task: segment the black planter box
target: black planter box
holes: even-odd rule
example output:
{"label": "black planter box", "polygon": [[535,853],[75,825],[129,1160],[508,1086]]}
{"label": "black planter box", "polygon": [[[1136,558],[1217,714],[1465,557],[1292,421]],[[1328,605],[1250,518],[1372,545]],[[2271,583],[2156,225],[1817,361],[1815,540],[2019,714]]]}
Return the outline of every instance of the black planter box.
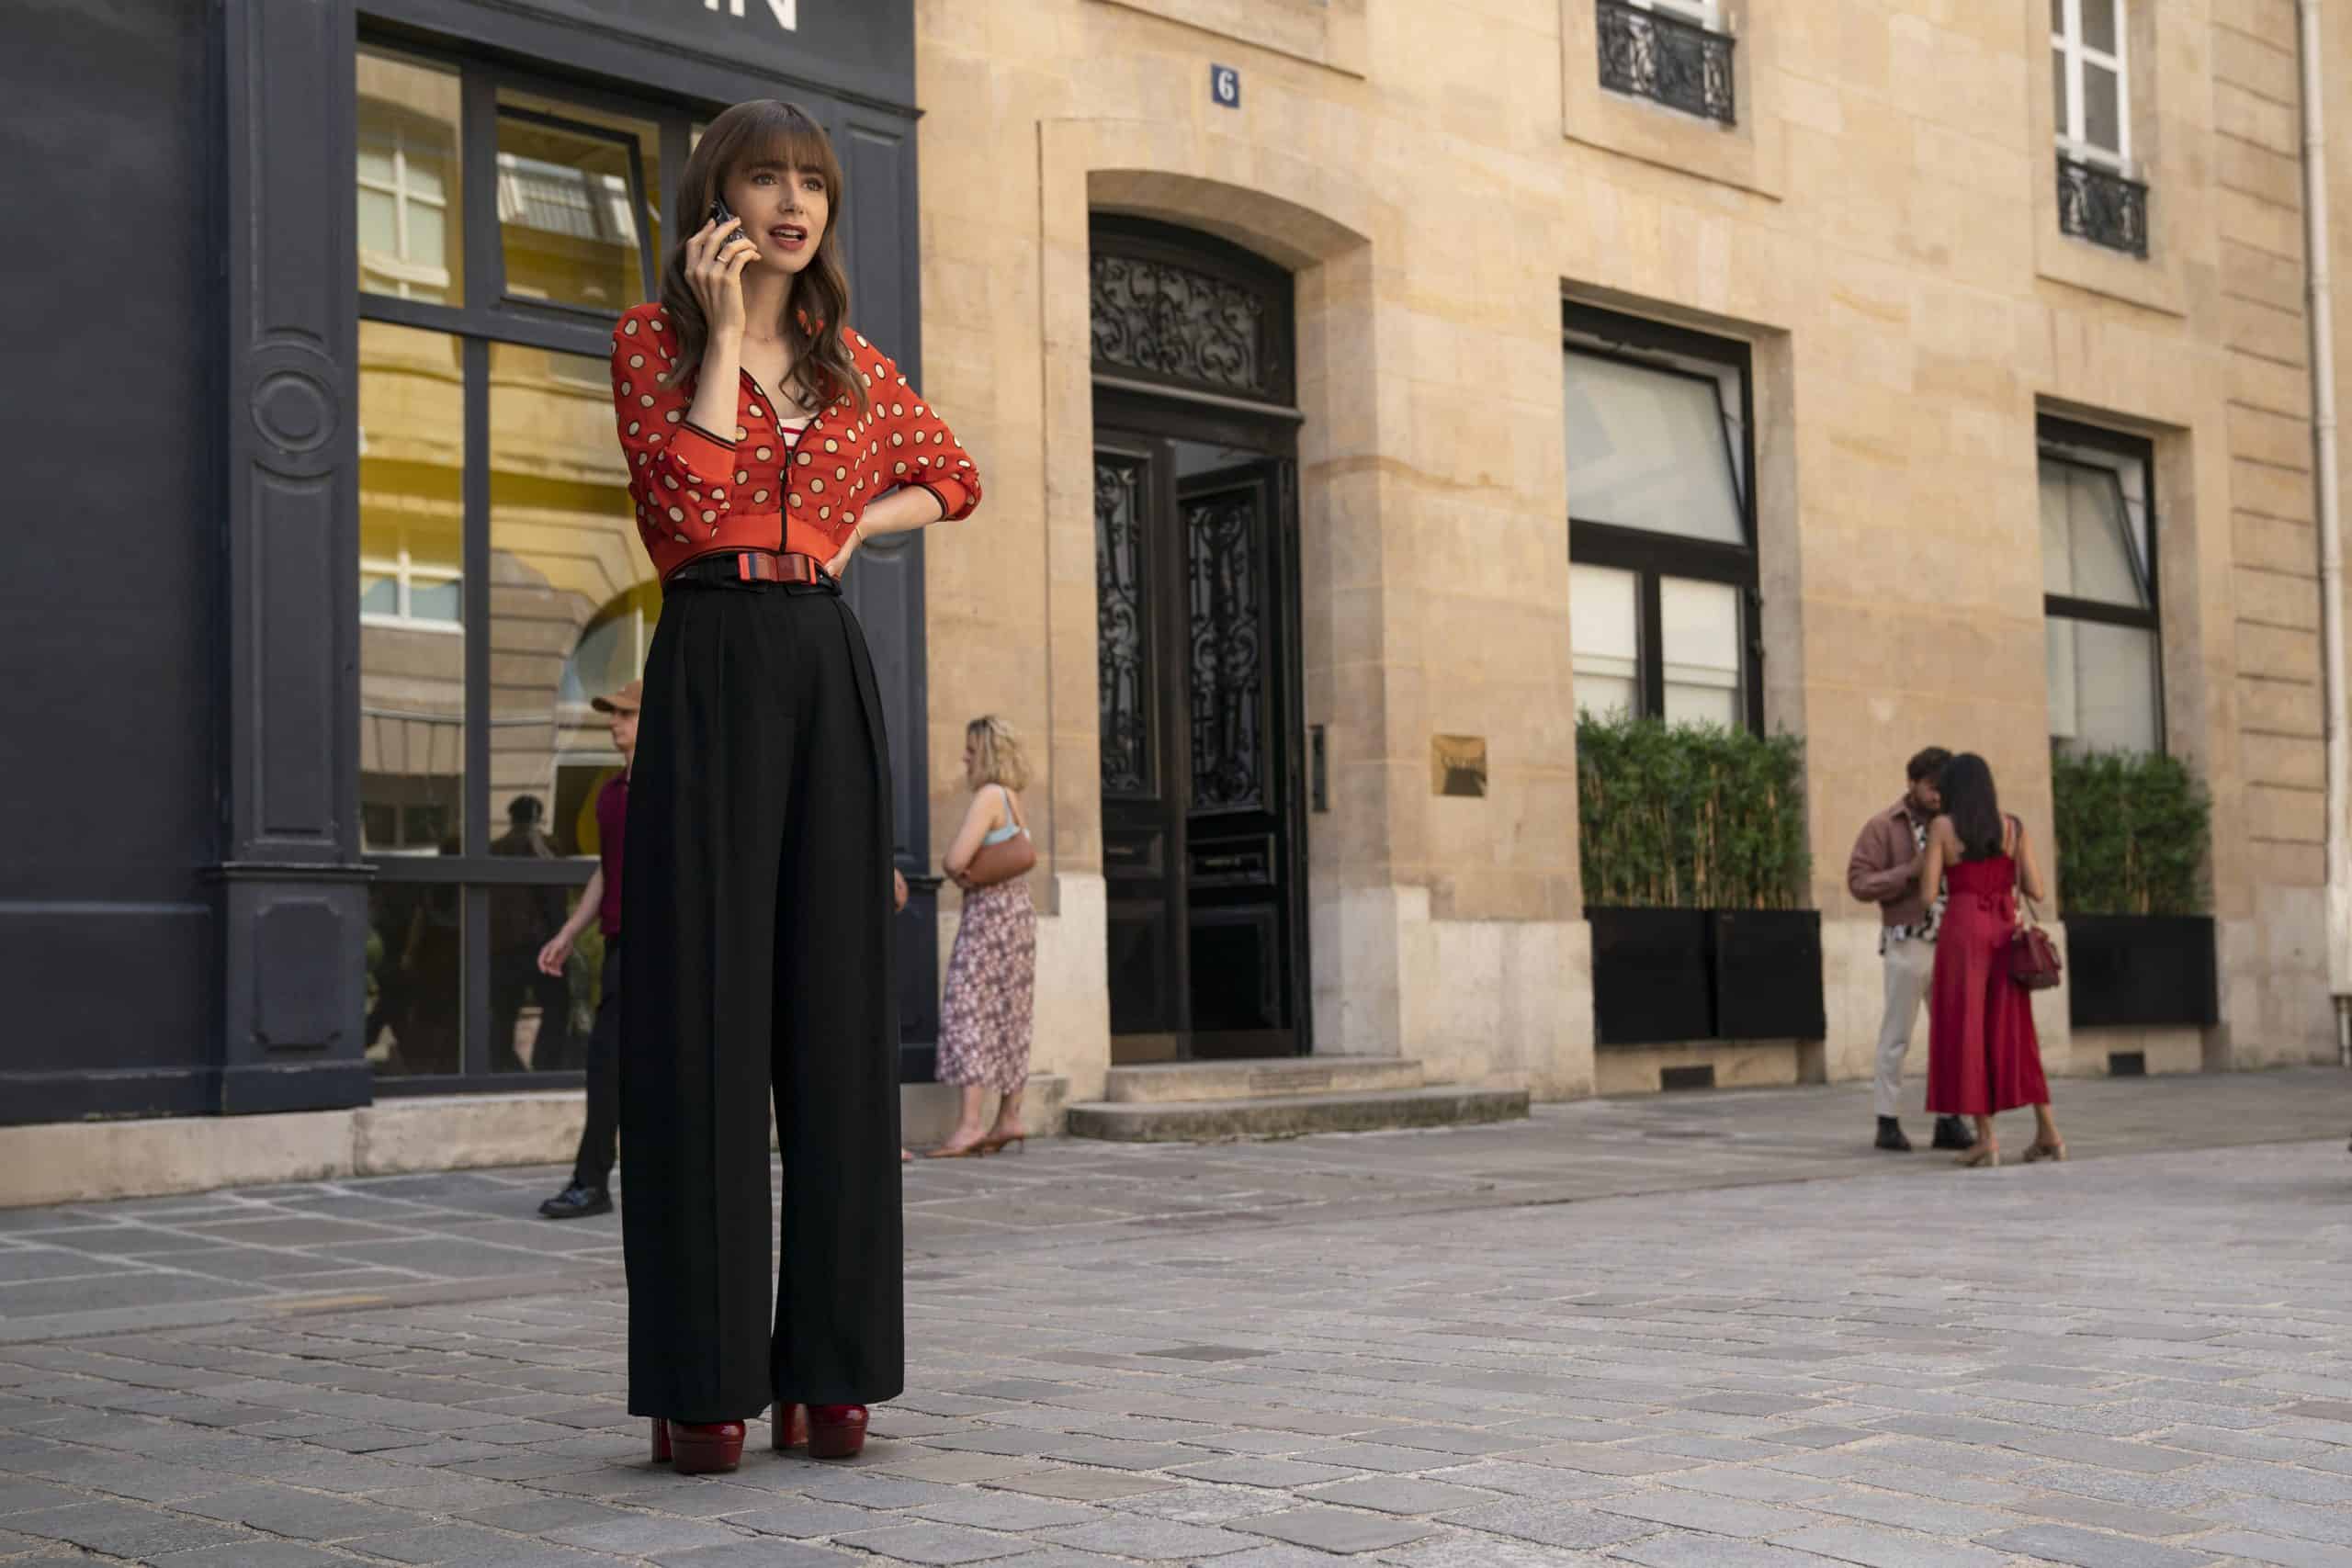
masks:
{"label": "black planter box", "polygon": [[1596,1042],[1605,1047],[1723,1039],[1820,1039],[1826,1032],[1818,911],[1772,911],[1597,908],[1586,911],[1592,931]]}
{"label": "black planter box", "polygon": [[1603,1045],[1657,1043],[1713,1037],[1714,1023],[1709,914],[1704,910],[1611,908],[1588,909],[1593,948],[1593,991],[1597,1041]]}
{"label": "black planter box", "polygon": [[1818,910],[1724,910],[1712,912],[1717,1038],[1731,1040],[1776,1039],[1820,1040],[1826,1037],[1820,920]]}
{"label": "black planter box", "polygon": [[2064,919],[2066,966],[2064,976],[2072,1026],[2211,1026],[2219,1021],[2215,924],[2206,916],[2068,916]]}

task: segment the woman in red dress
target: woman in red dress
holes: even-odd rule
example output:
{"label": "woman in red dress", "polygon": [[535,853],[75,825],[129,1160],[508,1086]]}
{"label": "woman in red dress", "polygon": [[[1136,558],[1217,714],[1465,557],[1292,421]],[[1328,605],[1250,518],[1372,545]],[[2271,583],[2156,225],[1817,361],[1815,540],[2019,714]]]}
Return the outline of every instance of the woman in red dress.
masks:
{"label": "woman in red dress", "polygon": [[1949,897],[1938,934],[1930,997],[1930,1056],[1927,1105],[1932,1112],[1972,1116],[1977,1142],[1957,1163],[1970,1167],[1999,1164],[1992,1117],[2004,1111],[2030,1105],[2037,1114],[2037,1135],[2025,1161],[2066,1156],[2051,1109],[2029,992],[2011,977],[2009,942],[2018,922],[2018,891],[2037,901],[2043,897],[2042,877],[2021,822],[2001,811],[1992,773],[1982,756],[1966,752],[1950,761],[1939,780],[1943,809],[1928,829],[1921,886],[1932,889],[1941,881]]}
{"label": "woman in red dress", "polygon": [[[766,100],[737,105],[712,120],[683,172],[662,299],[626,311],[613,337],[613,394],[639,534],[663,581],[663,607],[648,658],[626,833],[619,1065],[630,1412],[652,1418],[652,1455],[693,1472],[734,1467],[748,1417],[774,1404],[775,1447],[804,1438],[820,1458],[857,1453],[870,1405],[901,1391],[903,1343],[896,1015],[892,1001],[890,773],[873,660],[838,581],[864,541],[968,513],[981,494],[974,463],[904,374],[847,322],[848,286],[836,237],[843,216],[842,168],[823,129],[797,107]],[[769,1104],[773,1099],[784,1175],[780,1268],[770,1265]]]}

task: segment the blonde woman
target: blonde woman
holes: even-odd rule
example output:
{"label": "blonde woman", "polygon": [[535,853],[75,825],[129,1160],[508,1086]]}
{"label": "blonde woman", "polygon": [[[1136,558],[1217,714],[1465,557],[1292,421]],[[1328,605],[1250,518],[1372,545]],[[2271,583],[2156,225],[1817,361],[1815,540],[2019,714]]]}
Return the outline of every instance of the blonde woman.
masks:
{"label": "blonde woman", "polygon": [[[961,917],[946,976],[939,1039],[938,1078],[961,1088],[960,1115],[954,1134],[929,1157],[947,1158],[990,1154],[1023,1140],[1021,1113],[1032,1042],[1035,919],[1025,878],[1018,875],[989,886],[973,886],[967,874],[981,848],[1028,834],[1017,792],[1027,783],[1027,769],[1014,730],[1001,718],[983,716],[967,727],[963,763],[973,800],[944,863],[944,872],[964,890]],[[992,1126],[984,1121],[985,1097],[991,1089],[1001,1097]]]}

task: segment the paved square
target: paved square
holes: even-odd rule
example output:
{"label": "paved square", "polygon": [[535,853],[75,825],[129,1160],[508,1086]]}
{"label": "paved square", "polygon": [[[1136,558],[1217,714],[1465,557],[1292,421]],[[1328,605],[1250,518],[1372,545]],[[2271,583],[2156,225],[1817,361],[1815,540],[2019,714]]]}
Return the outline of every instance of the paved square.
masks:
{"label": "paved square", "polygon": [[910,1383],[854,1465],[752,1451],[735,1476],[695,1480],[650,1466],[620,1403],[624,1341],[616,1222],[534,1223],[553,1171],[449,1173],[0,1214],[0,1565],[105,1562],[228,1568],[401,1563],[523,1568],[1174,1563],[1494,1568],[1537,1564],[2352,1565],[2352,1169],[2344,1075],[2315,1073],[2060,1086],[2074,1163],[1980,1173],[1867,1151],[1867,1099],[1840,1089],[1547,1107],[1524,1125],[1205,1147],[1065,1145],[910,1171]]}

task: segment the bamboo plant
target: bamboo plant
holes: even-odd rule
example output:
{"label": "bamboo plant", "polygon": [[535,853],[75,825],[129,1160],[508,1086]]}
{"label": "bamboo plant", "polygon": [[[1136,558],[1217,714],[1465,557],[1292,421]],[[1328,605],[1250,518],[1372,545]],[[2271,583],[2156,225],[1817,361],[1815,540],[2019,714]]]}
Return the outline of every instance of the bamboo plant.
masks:
{"label": "bamboo plant", "polygon": [[2195,915],[2208,911],[2204,874],[2210,840],[2211,810],[2209,795],[2182,761],[2163,753],[2052,751],[2052,790],[2060,906],[2069,915]]}
{"label": "bamboo plant", "polygon": [[1617,714],[1579,716],[1577,736],[1581,872],[1588,906],[1781,910],[1799,907],[1810,867],[1804,841],[1802,741],[1787,734],[1767,738],[1714,726],[1673,725]]}

